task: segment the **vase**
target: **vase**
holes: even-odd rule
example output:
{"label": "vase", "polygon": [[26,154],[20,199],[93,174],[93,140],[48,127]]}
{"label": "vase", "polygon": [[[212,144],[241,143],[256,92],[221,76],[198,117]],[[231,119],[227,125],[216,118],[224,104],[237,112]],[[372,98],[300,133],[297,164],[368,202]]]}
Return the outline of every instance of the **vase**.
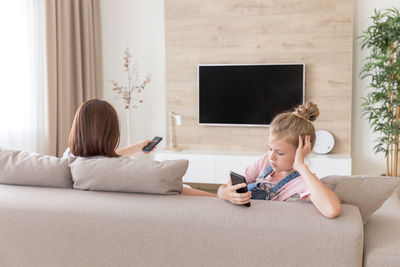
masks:
{"label": "vase", "polygon": [[126,109],[127,113],[126,117],[127,117],[126,133],[127,135],[127,146],[130,146],[132,144],[131,137],[131,122],[130,115],[131,111],[130,109]]}

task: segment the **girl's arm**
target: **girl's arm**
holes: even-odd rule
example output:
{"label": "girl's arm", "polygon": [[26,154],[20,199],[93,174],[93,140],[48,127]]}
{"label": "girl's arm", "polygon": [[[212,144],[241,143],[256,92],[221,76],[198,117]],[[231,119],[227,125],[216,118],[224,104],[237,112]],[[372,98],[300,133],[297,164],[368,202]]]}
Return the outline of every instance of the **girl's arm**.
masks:
{"label": "girl's arm", "polygon": [[310,199],[315,206],[325,217],[330,218],[334,218],[338,216],[341,212],[341,208],[340,201],[336,194],[323,184],[309,169],[304,162],[304,157],[310,152],[311,148],[310,136],[306,136],[304,146],[301,136],[299,136],[299,145],[296,151],[295,162],[294,160],[293,168],[298,171],[306,183],[307,187],[310,192]]}
{"label": "girl's arm", "polygon": [[242,204],[249,203],[251,198],[251,192],[249,191],[245,193],[237,193],[236,190],[246,187],[248,185],[245,183],[233,185],[232,184],[230,179],[229,179],[227,184],[221,185],[218,190],[217,194],[219,198],[226,200],[234,204]]}
{"label": "girl's arm", "polygon": [[122,156],[131,156],[139,152],[142,152],[143,147],[150,143],[152,141],[150,140],[146,140],[142,141],[133,145],[129,146],[125,148],[118,149],[116,152],[118,154]]}
{"label": "girl's arm", "polygon": [[[244,183],[238,184],[233,186],[231,180],[232,179],[228,179],[228,183],[219,187],[217,194],[219,198],[223,199],[235,204],[245,204],[250,202],[251,196],[251,192],[242,193],[238,193],[235,191],[248,185]],[[258,177],[261,168],[268,166],[269,160],[267,155],[263,155],[255,162],[246,168],[244,175],[248,184],[255,182]]]}

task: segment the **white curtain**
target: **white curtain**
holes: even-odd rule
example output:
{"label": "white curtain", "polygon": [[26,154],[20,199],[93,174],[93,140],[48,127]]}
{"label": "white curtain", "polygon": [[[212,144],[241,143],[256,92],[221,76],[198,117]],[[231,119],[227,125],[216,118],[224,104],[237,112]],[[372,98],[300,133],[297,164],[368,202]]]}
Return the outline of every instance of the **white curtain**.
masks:
{"label": "white curtain", "polygon": [[45,150],[45,84],[45,47],[44,0],[13,0],[13,1],[0,1],[0,32],[1,36],[0,49],[0,146],[41,153]]}

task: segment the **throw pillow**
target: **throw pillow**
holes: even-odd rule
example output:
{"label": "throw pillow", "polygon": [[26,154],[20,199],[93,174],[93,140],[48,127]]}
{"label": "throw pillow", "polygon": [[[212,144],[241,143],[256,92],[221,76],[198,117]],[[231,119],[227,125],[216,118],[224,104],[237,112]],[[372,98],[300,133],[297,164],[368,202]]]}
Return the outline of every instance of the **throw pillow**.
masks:
{"label": "throw pillow", "polygon": [[337,194],[341,202],[341,203],[354,205],[359,208],[364,225],[373,213],[382,206],[386,199],[390,197],[400,183],[400,178],[388,177],[375,177],[353,176],[328,176],[321,179],[324,184]]}
{"label": "throw pillow", "polygon": [[128,157],[119,157],[115,158],[101,157],[77,157],[70,165],[73,182],[73,188],[84,190],[107,191],[129,192],[142,193],[165,194],[177,194],[182,192],[182,178],[188,167],[188,160],[174,160],[161,162],[141,159],[132,159]]}
{"label": "throw pillow", "polygon": [[64,159],[51,156],[9,149],[0,148],[0,184],[24,185],[50,187],[72,188],[72,179],[68,163],[68,159]]}

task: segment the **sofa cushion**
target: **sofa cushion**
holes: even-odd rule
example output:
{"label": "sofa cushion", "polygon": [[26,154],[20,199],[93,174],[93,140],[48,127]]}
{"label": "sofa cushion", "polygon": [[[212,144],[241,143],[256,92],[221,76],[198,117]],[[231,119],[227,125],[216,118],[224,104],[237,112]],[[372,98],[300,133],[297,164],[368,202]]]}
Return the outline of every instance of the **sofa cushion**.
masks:
{"label": "sofa cushion", "polygon": [[391,177],[375,177],[353,176],[328,176],[321,179],[329,188],[337,194],[341,202],[341,203],[354,205],[359,208],[364,224],[365,224],[373,213],[382,206],[386,199],[390,197],[400,183],[400,179]]}
{"label": "sofa cushion", "polygon": [[48,187],[53,187],[72,188],[72,179],[68,163],[68,159],[59,158],[51,156],[3,148],[0,147],[0,183],[4,184],[21,185],[41,186]]}
{"label": "sofa cushion", "polygon": [[107,157],[91,157],[85,158],[81,157],[77,157],[70,165],[73,182],[73,188],[85,190],[104,191],[130,192],[160,194],[179,194],[182,190],[182,178],[188,167],[188,160],[174,160],[161,162],[141,159],[132,159],[128,157],[109,158]]}

